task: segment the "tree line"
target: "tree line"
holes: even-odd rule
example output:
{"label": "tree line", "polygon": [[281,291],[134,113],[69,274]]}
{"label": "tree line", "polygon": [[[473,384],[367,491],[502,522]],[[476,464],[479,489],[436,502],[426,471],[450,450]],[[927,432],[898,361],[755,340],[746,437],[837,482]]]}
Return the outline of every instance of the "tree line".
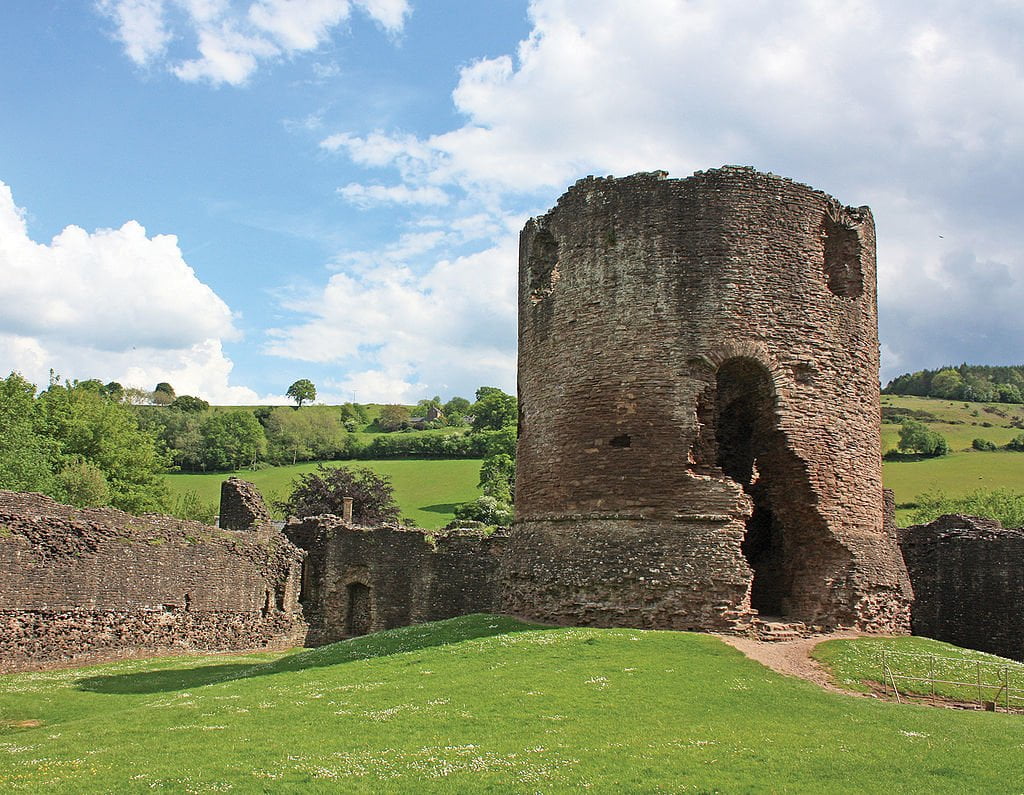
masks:
{"label": "tree line", "polygon": [[[398,424],[370,420],[367,406],[351,403],[338,407],[301,405],[315,398],[315,387],[297,382],[296,407],[215,408],[197,396],[176,395],[171,384],[161,383],[151,392],[126,389],[113,382],[64,380],[54,374],[43,392],[15,372],[0,382],[0,488],[18,491],[38,491],[75,506],[110,505],[135,514],[152,511],[175,512],[160,474],[169,471],[222,471],[301,461],[412,457],[481,457],[493,460],[487,466],[487,483],[503,477],[502,483],[484,488],[510,505],[517,415],[516,398],[492,386],[477,389],[475,402],[457,397],[442,405],[437,397],[424,401],[413,409],[398,405],[391,414]],[[432,433],[401,433],[415,416],[422,420],[431,408],[437,409],[426,426],[439,429]],[[368,425],[394,432],[373,436],[351,432]]]}
{"label": "tree line", "polygon": [[979,402],[998,402],[1016,404],[1024,403],[1024,366],[993,366],[971,365],[965,363],[955,367],[949,366],[934,370],[922,370],[901,375],[891,380],[882,390],[882,394],[907,395]]}

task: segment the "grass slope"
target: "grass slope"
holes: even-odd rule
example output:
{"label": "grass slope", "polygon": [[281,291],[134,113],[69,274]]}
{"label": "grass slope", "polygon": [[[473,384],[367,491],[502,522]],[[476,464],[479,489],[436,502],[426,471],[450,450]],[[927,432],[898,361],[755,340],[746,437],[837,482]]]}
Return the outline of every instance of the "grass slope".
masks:
{"label": "grass slope", "polygon": [[[434,459],[410,460],[388,460],[325,462],[326,466],[366,466],[391,477],[397,501],[404,516],[413,519],[418,526],[430,529],[442,527],[454,518],[454,505],[475,499],[481,493],[477,487],[481,463],[479,459],[438,460]],[[298,475],[316,470],[316,463],[309,462],[291,466],[275,467],[254,471],[243,470],[233,473],[189,474],[172,474],[163,476],[172,495],[195,491],[203,502],[219,502],[221,482],[233,474],[254,483],[269,502],[287,497],[291,489],[291,483]]]}
{"label": "grass slope", "polygon": [[[939,422],[928,422],[928,427],[944,436],[953,452],[944,457],[915,461],[883,461],[883,483],[894,491],[897,505],[911,503],[923,492],[938,492],[953,496],[961,496],[979,489],[1003,489],[1024,490],[1024,453],[1006,451],[982,452],[971,449],[972,439],[979,438],[1002,445],[1024,432],[1011,424],[1024,418],[1024,406],[1003,404],[967,403],[940,399],[882,395],[882,406],[930,412]],[[882,423],[882,451],[894,449],[898,442],[899,424]],[[897,520],[900,525],[910,524],[912,510],[897,510]]]}
{"label": "grass slope", "polygon": [[623,630],[533,628],[506,618],[471,616],[362,638],[273,660],[273,654],[119,663],[95,668],[0,677],[0,790],[31,792],[226,791],[462,792],[467,791],[669,791],[930,792],[1001,791],[1019,779],[1020,717],[895,705],[823,692],[811,684],[775,674],[709,635]]}

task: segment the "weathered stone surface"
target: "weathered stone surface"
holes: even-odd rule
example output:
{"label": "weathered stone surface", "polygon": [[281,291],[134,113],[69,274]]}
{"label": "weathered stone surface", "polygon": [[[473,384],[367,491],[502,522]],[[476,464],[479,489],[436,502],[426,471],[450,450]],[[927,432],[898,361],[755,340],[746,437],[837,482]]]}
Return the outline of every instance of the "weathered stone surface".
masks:
{"label": "weathered stone surface", "polygon": [[930,523],[900,530],[900,543],[915,594],[912,616],[912,633],[1024,661],[1024,633],[1020,630],[1024,619],[1024,529],[1004,529],[997,521],[952,514],[942,516]]}
{"label": "weathered stone surface", "polygon": [[505,612],[574,623],[685,628],[740,628],[759,612],[818,625],[906,631],[911,593],[896,543],[884,526],[881,478],[874,225],[868,207],[851,208],[812,188],[746,168],[728,167],[677,180],[658,172],[619,179],[590,177],[576,183],[547,215],[527,222],[520,247],[519,368],[520,413],[515,523],[503,566]]}
{"label": "weathered stone surface", "polygon": [[301,601],[310,629],[307,643],[316,645],[370,632],[477,612],[496,612],[500,605],[500,590],[497,578],[498,562],[508,535],[501,530],[487,536],[473,530],[429,531],[388,526],[367,529],[345,523],[343,519],[330,515],[291,521],[284,530],[293,543],[307,551],[302,588]]}
{"label": "weathered stone surface", "polygon": [[253,484],[236,477],[230,477],[222,483],[221,491],[219,525],[222,528],[239,531],[268,532],[272,526],[271,516],[260,493]]}
{"label": "weathered stone surface", "polygon": [[58,660],[70,661],[143,652],[284,647],[301,643],[307,630],[297,601],[303,553],[280,535],[264,538],[164,516],[135,517],[112,509],[74,509],[42,495],[0,491],[0,660],[2,671]]}

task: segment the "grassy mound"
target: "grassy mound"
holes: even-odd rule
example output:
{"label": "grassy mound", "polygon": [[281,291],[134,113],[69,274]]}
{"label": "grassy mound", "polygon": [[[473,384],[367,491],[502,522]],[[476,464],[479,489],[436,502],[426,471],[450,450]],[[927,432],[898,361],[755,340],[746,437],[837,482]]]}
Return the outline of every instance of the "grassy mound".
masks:
{"label": "grassy mound", "polygon": [[669,632],[537,628],[504,618],[478,615],[379,634],[291,655],[224,656],[121,663],[92,668],[0,677],[0,790],[36,792],[183,791],[362,791],[369,792],[554,791],[586,787],[597,791],[718,790],[727,791],[998,791],[1019,774],[1019,717],[900,706],[824,692],[809,683],[776,675],[711,636]]}

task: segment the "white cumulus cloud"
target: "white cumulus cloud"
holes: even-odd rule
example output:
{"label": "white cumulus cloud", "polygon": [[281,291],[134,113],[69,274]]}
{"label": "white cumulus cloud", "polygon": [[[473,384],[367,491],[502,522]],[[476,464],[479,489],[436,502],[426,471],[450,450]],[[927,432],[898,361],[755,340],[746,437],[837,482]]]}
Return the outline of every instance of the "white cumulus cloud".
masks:
{"label": "white cumulus cloud", "polygon": [[[872,205],[878,223],[882,321],[886,379],[899,367],[921,367],[966,359],[996,363],[1018,360],[1024,319],[1010,308],[1024,285],[1024,247],[1015,231],[1020,225],[1019,190],[1024,180],[1024,54],[1017,37],[1024,24],[1024,8],[1020,4],[860,0],[838,6],[813,0],[758,4],[727,0],[648,0],[640,5],[611,0],[531,0],[532,30],[515,51],[470,63],[461,70],[451,98],[463,122],[437,134],[416,136],[402,130],[343,130],[324,137],[321,146],[380,176],[388,171],[398,179],[376,198],[427,195],[443,190],[451,199],[450,225],[545,210],[570,183],[582,176],[666,169],[675,177],[728,163],[747,164],[795,178],[832,193],[845,203]],[[390,293],[364,289],[362,280],[353,289],[367,302],[391,300]],[[340,189],[368,204],[368,189],[360,181]],[[397,340],[408,327],[402,309],[387,336]]]}
{"label": "white cumulus cloud", "polygon": [[[233,0],[98,0],[97,9],[114,23],[116,36],[130,59],[141,66],[162,65],[182,80],[189,82],[205,80],[213,84],[241,85],[249,79],[263,61],[316,50],[329,39],[333,31],[349,19],[354,8],[358,8],[389,34],[399,34],[411,9],[407,0],[256,0],[252,3]],[[171,55],[172,45],[193,40],[197,41],[195,58]]]}
{"label": "white cumulus cloud", "polygon": [[148,236],[142,225],[130,220],[118,229],[100,229],[90,233],[78,226],[68,226],[45,245],[29,238],[24,211],[16,206],[10,187],[0,181],[0,301],[6,309],[0,316],[0,348],[4,373],[15,369],[39,385],[45,385],[50,368],[69,378],[98,378],[149,389],[162,380],[172,383],[179,393],[197,394],[217,401],[257,402],[260,397],[248,389],[231,386],[228,379],[233,365],[222,350],[222,341],[239,337],[229,308],[185,261],[174,235]]}

